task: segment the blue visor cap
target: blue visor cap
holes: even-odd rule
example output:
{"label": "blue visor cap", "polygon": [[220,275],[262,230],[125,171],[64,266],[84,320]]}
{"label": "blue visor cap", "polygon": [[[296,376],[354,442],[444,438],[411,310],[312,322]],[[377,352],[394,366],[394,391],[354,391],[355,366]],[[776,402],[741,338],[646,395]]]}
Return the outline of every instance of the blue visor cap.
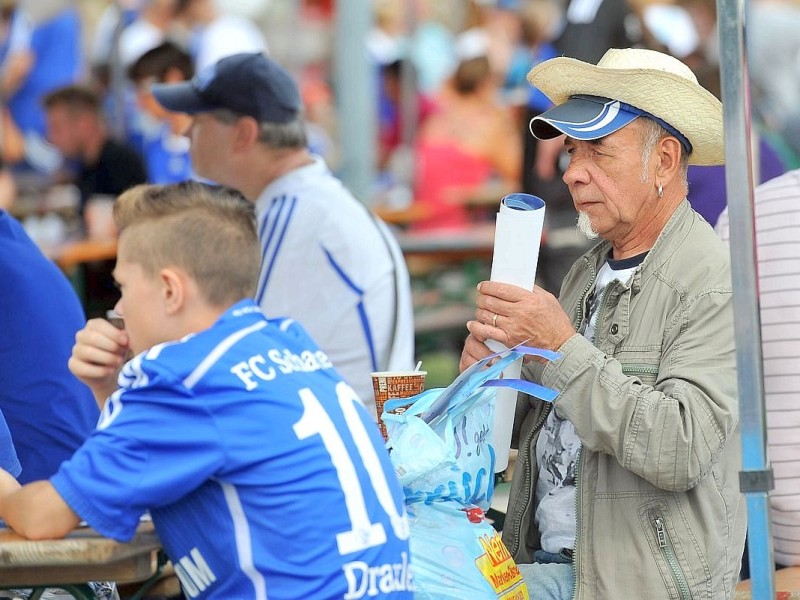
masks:
{"label": "blue visor cap", "polygon": [[612,134],[627,125],[639,116],[644,116],[655,121],[680,141],[686,152],[690,155],[692,147],[687,138],[669,124],[647,112],[625,103],[602,97],[586,95],[574,95],[562,104],[554,107],[533,118],[528,125],[533,136],[539,139],[550,139],[563,134],[578,140],[594,140]]}

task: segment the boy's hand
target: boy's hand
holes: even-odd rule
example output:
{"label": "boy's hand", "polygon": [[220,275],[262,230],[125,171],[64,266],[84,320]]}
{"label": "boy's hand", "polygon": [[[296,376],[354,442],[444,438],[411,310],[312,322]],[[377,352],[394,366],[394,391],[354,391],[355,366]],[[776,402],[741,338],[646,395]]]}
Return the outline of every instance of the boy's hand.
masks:
{"label": "boy's hand", "polygon": [[76,340],[68,365],[71,372],[81,381],[91,388],[98,403],[101,407],[107,397],[117,389],[117,376],[125,361],[129,350],[127,333],[103,319],[92,319],[76,335]]}

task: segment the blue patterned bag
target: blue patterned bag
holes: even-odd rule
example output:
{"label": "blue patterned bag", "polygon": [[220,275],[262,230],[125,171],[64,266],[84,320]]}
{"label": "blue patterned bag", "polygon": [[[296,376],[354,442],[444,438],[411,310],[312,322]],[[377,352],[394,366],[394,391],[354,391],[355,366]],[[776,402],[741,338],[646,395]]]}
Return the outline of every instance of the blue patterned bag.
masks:
{"label": "blue patterned bag", "polygon": [[397,475],[403,487],[411,530],[411,559],[414,572],[415,598],[422,600],[471,599],[527,600],[529,595],[518,569],[496,532],[483,516],[490,506],[494,490],[494,452],[491,433],[497,387],[511,387],[551,401],[557,393],[531,382],[498,379],[503,371],[526,353],[553,360],[560,355],[547,351],[521,347],[500,355],[490,356],[467,369],[449,387],[428,390],[414,397],[387,401],[382,416],[389,435],[387,446]]}

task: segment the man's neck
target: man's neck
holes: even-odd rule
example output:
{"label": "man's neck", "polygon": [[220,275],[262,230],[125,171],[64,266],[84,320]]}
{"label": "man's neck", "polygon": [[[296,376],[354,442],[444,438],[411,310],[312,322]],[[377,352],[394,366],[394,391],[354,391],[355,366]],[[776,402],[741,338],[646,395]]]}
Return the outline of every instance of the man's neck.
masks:
{"label": "man's neck", "polygon": [[[246,198],[255,202],[267,186],[285,174],[313,163],[314,159],[306,148],[290,150],[267,150],[256,157],[251,165],[242,167],[249,169],[244,173],[248,180],[243,182],[239,188]],[[252,173],[251,177],[247,177],[247,173]]]}
{"label": "man's neck", "polygon": [[191,125],[192,121],[192,116],[182,113],[169,113],[167,120],[170,128],[170,132],[175,135],[186,136],[186,133]]}
{"label": "man's neck", "polygon": [[103,128],[99,128],[86,138],[86,142],[83,149],[82,158],[83,163],[88,166],[95,166],[99,160],[103,148],[108,140],[107,131]]}
{"label": "man's neck", "polygon": [[633,257],[648,251],[654,246],[659,236],[681,202],[683,198],[677,198],[670,201],[661,200],[657,210],[653,213],[649,214],[646,219],[641,219],[641,225],[632,229],[630,233],[617,240],[610,240],[612,247],[612,258],[618,260]]}
{"label": "man's neck", "polygon": [[141,18],[154,26],[161,31],[165,32],[169,29],[173,22],[172,11],[162,6],[159,6],[157,2],[148,6],[142,11]]}
{"label": "man's neck", "polygon": [[189,19],[193,26],[202,27],[207,26],[215,21],[219,15],[211,0],[205,0],[198,5],[193,7]]}

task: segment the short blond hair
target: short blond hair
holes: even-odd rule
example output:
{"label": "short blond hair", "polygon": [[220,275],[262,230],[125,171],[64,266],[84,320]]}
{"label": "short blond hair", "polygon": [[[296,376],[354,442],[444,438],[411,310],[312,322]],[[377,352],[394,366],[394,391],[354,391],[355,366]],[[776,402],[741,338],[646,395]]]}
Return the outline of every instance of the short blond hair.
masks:
{"label": "short blond hair", "polygon": [[121,235],[125,234],[126,259],[139,263],[150,276],[169,266],[176,266],[184,270],[194,279],[207,302],[214,306],[228,305],[253,295],[257,281],[260,257],[255,221],[254,206],[238,192],[229,188],[213,186],[193,181],[188,181],[177,184],[163,185],[139,185],[128,190],[119,197],[114,206],[114,222]]}

